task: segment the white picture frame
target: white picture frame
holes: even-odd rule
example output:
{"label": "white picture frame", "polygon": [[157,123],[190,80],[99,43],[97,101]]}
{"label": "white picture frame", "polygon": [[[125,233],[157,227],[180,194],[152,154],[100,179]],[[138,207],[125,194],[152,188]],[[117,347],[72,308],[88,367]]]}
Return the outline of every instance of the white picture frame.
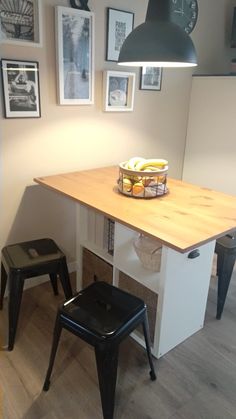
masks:
{"label": "white picture frame", "polygon": [[94,103],[94,13],[78,9],[59,6],[55,6],[56,33],[57,68],[58,92],[58,101],[60,105],[89,105]]}
{"label": "white picture frame", "polygon": [[125,39],[133,29],[134,23],[134,13],[132,12],[125,11],[112,8],[107,8],[107,42],[106,57],[106,61],[113,61],[117,63],[121,47]]}
{"label": "white picture frame", "polygon": [[134,103],[135,81],[136,74],[132,72],[114,71],[103,71],[103,110],[107,112],[120,112],[133,111]]}
{"label": "white picture frame", "polygon": [[42,0],[19,0],[15,1],[11,0],[0,0],[0,42],[3,44],[13,44],[23,46],[38,47],[42,47]]}
{"label": "white picture frame", "polygon": [[38,118],[41,116],[40,101],[39,74],[39,66],[37,61],[23,61],[7,59],[1,59],[1,68],[3,87],[5,118]]}

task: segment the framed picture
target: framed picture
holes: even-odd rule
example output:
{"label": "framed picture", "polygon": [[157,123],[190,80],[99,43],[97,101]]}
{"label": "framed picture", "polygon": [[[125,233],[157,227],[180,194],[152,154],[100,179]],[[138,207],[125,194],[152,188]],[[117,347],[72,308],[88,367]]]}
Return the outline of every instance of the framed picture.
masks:
{"label": "framed picture", "polygon": [[56,31],[58,87],[58,100],[61,105],[84,105],[93,104],[94,100],[94,13],[78,9],[57,6],[55,9],[56,15]]}
{"label": "framed picture", "polygon": [[5,118],[36,118],[41,116],[40,105],[39,78],[39,69],[38,62],[33,61],[19,61],[7,59],[1,59],[1,67],[3,87],[5,114]]}
{"label": "framed picture", "polygon": [[128,72],[110,71],[105,71],[103,75],[104,93],[104,111],[118,112],[119,111],[132,111],[134,102],[135,78],[135,73]]}
{"label": "framed picture", "polygon": [[153,67],[143,66],[145,67],[141,67],[140,78],[140,89],[143,90],[155,90],[159,91],[161,90],[162,72],[162,68],[158,67]]}
{"label": "framed picture", "polygon": [[42,20],[41,16],[42,0],[0,0],[0,39],[2,43],[15,44],[26,46],[42,46]]}
{"label": "framed picture", "polygon": [[118,61],[119,53],[122,45],[125,39],[133,29],[134,13],[115,9],[111,8],[107,8],[107,42],[106,61]]}

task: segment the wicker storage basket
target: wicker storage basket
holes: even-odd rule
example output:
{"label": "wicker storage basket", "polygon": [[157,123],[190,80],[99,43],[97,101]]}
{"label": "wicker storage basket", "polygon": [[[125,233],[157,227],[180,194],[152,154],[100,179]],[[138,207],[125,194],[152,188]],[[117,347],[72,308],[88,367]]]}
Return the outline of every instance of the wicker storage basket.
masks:
{"label": "wicker storage basket", "polygon": [[125,167],[127,162],[124,162],[119,164],[119,171],[118,188],[120,192],[128,196],[139,198],[154,198],[166,194],[168,190],[167,187],[167,180],[168,166],[165,167],[165,169],[158,169],[158,168],[154,171],[137,171],[128,169]]}
{"label": "wicker storage basket", "polygon": [[150,270],[159,272],[160,270],[161,262],[162,248],[162,244],[156,239],[151,238],[146,236],[142,234],[140,234],[134,241],[133,243],[136,253],[140,260],[142,264],[145,268]]}

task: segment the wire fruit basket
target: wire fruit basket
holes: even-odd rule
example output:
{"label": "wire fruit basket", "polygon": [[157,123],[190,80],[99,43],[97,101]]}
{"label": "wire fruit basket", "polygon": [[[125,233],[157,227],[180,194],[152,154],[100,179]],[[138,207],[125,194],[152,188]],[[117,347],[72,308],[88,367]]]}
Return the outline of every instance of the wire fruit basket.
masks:
{"label": "wire fruit basket", "polygon": [[137,198],[153,198],[164,195],[168,192],[167,183],[168,165],[163,169],[149,170],[142,171],[127,169],[127,161],[124,162],[120,163],[119,168],[119,172],[118,187],[119,191],[125,195]]}

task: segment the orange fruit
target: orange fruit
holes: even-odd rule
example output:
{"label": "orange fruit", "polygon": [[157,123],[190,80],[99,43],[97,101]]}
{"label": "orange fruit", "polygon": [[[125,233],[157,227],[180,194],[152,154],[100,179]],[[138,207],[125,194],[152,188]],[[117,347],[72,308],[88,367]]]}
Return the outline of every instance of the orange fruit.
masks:
{"label": "orange fruit", "polygon": [[139,195],[144,193],[144,186],[142,182],[136,182],[133,186],[132,193],[133,191],[133,195]]}

